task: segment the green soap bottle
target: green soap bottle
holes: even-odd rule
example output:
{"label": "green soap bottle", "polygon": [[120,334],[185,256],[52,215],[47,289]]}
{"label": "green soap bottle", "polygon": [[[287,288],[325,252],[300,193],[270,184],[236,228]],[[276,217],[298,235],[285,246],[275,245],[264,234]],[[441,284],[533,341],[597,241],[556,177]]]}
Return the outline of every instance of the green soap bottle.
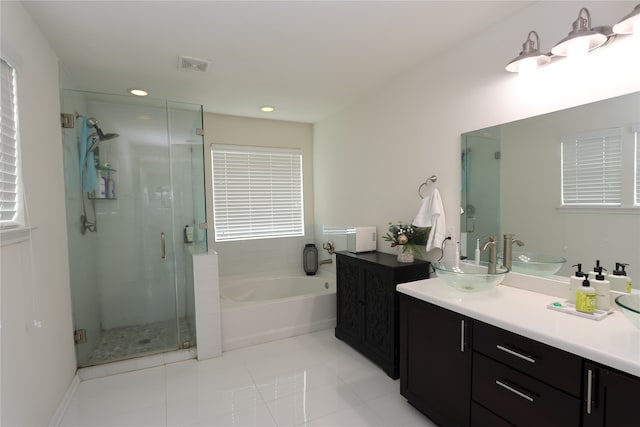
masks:
{"label": "green soap bottle", "polygon": [[597,294],[595,288],[591,287],[590,283],[588,279],[589,275],[587,272],[581,286],[576,292],[576,310],[581,312],[588,313],[594,313],[596,308],[596,298]]}

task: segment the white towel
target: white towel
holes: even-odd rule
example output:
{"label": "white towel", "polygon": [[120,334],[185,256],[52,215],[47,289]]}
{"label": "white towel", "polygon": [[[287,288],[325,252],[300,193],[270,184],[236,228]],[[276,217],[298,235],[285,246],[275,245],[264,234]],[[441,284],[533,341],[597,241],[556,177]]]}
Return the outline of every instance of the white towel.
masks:
{"label": "white towel", "polygon": [[446,237],[446,227],[444,210],[439,192],[436,188],[428,197],[424,198],[420,208],[416,216],[413,221],[413,225],[420,227],[432,227],[427,240],[426,247],[427,252],[434,248],[439,248]]}

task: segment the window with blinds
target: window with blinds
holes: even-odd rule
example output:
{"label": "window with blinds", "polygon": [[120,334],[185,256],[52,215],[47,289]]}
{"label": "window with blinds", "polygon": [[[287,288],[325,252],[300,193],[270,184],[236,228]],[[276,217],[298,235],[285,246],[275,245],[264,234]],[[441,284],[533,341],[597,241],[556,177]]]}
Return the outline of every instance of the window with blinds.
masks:
{"label": "window with blinds", "polygon": [[4,59],[0,59],[0,186],[0,228],[9,228],[18,226],[17,218],[18,214],[18,146],[17,123],[16,90],[16,83],[15,70]]}
{"label": "window with blinds", "polygon": [[562,138],[562,206],[620,206],[622,193],[622,129],[606,129],[578,135],[569,136]]}
{"label": "window with blinds", "polygon": [[215,242],[227,241],[302,236],[304,232],[302,159],[302,151],[274,148],[219,145],[212,146],[212,165]]}

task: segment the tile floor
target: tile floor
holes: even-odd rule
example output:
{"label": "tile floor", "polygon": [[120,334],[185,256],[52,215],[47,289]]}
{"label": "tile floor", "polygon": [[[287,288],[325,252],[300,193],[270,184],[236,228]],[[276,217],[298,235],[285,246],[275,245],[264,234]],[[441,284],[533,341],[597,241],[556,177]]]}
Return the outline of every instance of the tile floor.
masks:
{"label": "tile floor", "polygon": [[211,426],[436,426],[408,403],[399,393],[399,380],[393,381],[381,370],[350,347],[335,338],[332,329],[226,352],[221,357],[204,361],[189,360],[152,368],[81,382],[77,388],[60,427],[168,426],[172,427]]}

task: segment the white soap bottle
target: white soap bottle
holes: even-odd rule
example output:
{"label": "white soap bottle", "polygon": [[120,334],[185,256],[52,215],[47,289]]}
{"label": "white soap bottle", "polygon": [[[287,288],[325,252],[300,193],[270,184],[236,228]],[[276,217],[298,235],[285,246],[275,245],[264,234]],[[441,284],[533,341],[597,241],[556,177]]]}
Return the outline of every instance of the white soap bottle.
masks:
{"label": "white soap bottle", "polygon": [[475,264],[478,265],[480,264],[480,239],[477,239],[475,253],[474,258]]}
{"label": "white soap bottle", "polygon": [[611,290],[619,292],[623,292],[630,293],[632,288],[632,281],[626,274],[625,267],[629,264],[625,264],[616,262],[616,267],[612,274],[608,275],[607,278],[611,284]]}
{"label": "white soap bottle", "polygon": [[583,264],[577,264],[572,266],[578,268],[574,275],[569,277],[569,295],[568,302],[576,304],[576,292],[582,285],[584,278],[585,274],[581,270]]}
{"label": "white soap bottle", "polygon": [[576,292],[576,310],[581,312],[588,313],[594,313],[596,308],[596,288],[591,287],[588,274],[584,278],[582,285]]}
{"label": "white soap bottle", "polygon": [[599,270],[596,275],[594,280],[591,281],[591,285],[596,291],[596,308],[600,310],[609,310],[611,302],[610,292],[611,288],[610,281],[605,279],[605,277],[602,273],[603,268],[599,266]]}

